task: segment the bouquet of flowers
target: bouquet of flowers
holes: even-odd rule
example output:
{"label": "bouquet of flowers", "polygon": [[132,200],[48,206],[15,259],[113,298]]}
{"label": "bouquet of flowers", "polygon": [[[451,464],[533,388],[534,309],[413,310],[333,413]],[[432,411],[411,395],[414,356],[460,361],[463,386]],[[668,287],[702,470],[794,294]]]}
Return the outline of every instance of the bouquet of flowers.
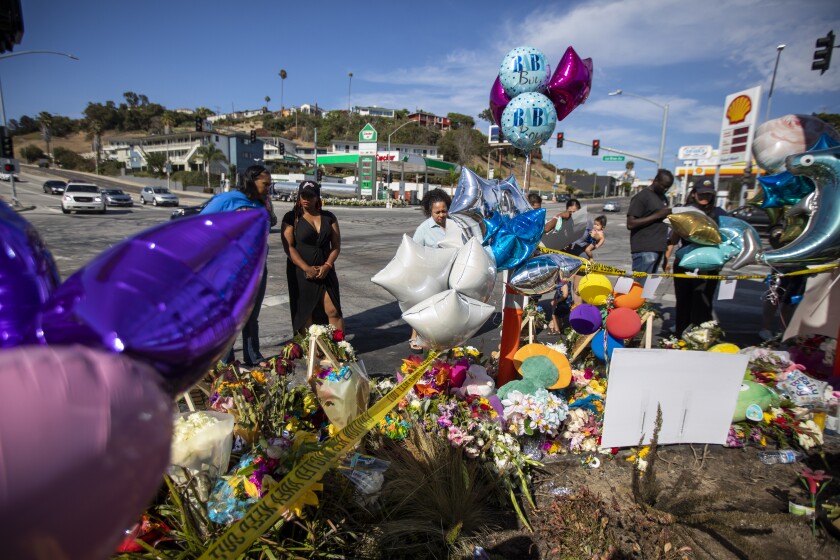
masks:
{"label": "bouquet of flowers", "polygon": [[798,447],[806,451],[812,448],[823,444],[823,438],[822,431],[812,418],[810,413],[805,409],[795,409],[783,407],[773,407],[765,411],[761,420],[757,422],[745,421],[733,424],[730,428],[727,440],[726,447],[743,447],[750,443],[764,447],[768,445],[768,440],[775,442],[778,447]]}
{"label": "bouquet of flowers", "polygon": [[511,391],[506,399],[502,401],[504,407],[504,415],[508,431],[516,435],[532,435],[537,432],[553,436],[557,435],[561,425],[568,415],[568,406],[565,401],[541,387],[533,394],[524,394],[518,391]]}
{"label": "bouquet of flowers", "polygon": [[690,325],[682,334],[680,338],[672,335],[667,338],[660,341],[660,347],[669,349],[690,350],[706,350],[721,340],[725,334],[716,321],[712,320],[696,325]]}
{"label": "bouquet of flowers", "polygon": [[309,353],[309,346],[316,338],[339,363],[328,360],[321,361],[312,371],[312,376],[309,381],[328,418],[336,429],[341,429],[367,409],[369,397],[369,378],[362,362],[358,361],[352,345],[344,339],[344,333],[330,325],[312,325],[308,331],[308,337],[300,340],[305,352]]}

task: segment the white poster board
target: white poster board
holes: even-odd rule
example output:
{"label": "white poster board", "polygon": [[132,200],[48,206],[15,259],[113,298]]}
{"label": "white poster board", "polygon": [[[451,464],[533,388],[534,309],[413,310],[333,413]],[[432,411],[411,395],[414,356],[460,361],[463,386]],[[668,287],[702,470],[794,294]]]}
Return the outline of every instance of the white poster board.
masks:
{"label": "white poster board", "polygon": [[840,328],[840,270],[836,269],[831,272],[809,276],[806,285],[802,300],[796,307],[794,314],[783,335],[784,340],[800,335],[811,334],[818,334],[833,338],[837,337]]}
{"label": "white poster board", "polygon": [[747,355],[661,349],[618,349],[613,352],[609,375],[602,440],[602,447],[628,447],[637,445],[642,437],[645,444],[649,443],[653,433],[658,404],[662,409],[663,420],[658,439],[659,444],[702,443],[725,444],[748,362]]}
{"label": "white poster board", "polygon": [[550,249],[561,251],[568,245],[581,238],[585,232],[589,221],[588,206],[582,206],[578,211],[574,212],[570,218],[562,221],[559,230],[556,229],[542,236],[541,244]]}

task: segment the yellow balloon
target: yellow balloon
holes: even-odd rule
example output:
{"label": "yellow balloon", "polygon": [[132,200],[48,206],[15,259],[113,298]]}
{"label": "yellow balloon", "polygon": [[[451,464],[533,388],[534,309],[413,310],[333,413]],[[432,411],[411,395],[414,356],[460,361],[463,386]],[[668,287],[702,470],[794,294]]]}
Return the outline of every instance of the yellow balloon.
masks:
{"label": "yellow balloon", "polygon": [[709,352],[736,354],[739,353],[740,349],[737,345],[730,343],[719,343],[709,348]]}
{"label": "yellow balloon", "polygon": [[593,305],[599,305],[603,304],[612,292],[612,285],[609,279],[601,274],[593,273],[585,276],[580,282],[578,287],[578,291],[581,297],[584,301]]}
{"label": "yellow balloon", "polygon": [[679,213],[671,214],[668,219],[674,231],[682,238],[701,245],[718,245],[722,242],[718,226],[713,219],[703,213],[699,212],[688,211]]}

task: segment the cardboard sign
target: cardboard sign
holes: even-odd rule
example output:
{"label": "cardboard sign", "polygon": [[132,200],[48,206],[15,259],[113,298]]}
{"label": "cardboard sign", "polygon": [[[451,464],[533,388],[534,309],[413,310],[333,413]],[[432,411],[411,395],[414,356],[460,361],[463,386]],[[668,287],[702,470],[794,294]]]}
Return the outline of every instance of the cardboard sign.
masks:
{"label": "cardboard sign", "polygon": [[658,439],[659,444],[703,443],[724,444],[727,439],[742,381],[749,360],[748,355],[660,349],[619,349],[614,350],[610,367],[602,440],[603,447],[628,447],[638,445],[641,438],[646,445],[652,437],[658,404],[662,408],[663,420]]}

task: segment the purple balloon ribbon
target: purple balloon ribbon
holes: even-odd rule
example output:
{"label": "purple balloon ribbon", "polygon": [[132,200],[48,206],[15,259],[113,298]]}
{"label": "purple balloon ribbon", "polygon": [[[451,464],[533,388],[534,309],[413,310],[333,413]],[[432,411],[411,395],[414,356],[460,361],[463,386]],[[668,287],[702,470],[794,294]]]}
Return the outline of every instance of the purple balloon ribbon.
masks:
{"label": "purple balloon ribbon", "polygon": [[571,46],[566,50],[548,84],[547,89],[547,95],[552,101],[555,107],[558,121],[562,120],[578,106],[585,102],[590,92],[593,72],[592,58],[582,60]]}
{"label": "purple balloon ribbon", "polygon": [[81,344],[124,353],[152,366],[159,371],[173,393],[183,391],[204,375],[209,367],[224,355],[249,316],[265,265],[267,251],[268,221],[262,209],[196,216],[167,223],[140,233],[118,244],[98,256],[61,285],[45,305],[39,321],[44,340],[51,345]]}

